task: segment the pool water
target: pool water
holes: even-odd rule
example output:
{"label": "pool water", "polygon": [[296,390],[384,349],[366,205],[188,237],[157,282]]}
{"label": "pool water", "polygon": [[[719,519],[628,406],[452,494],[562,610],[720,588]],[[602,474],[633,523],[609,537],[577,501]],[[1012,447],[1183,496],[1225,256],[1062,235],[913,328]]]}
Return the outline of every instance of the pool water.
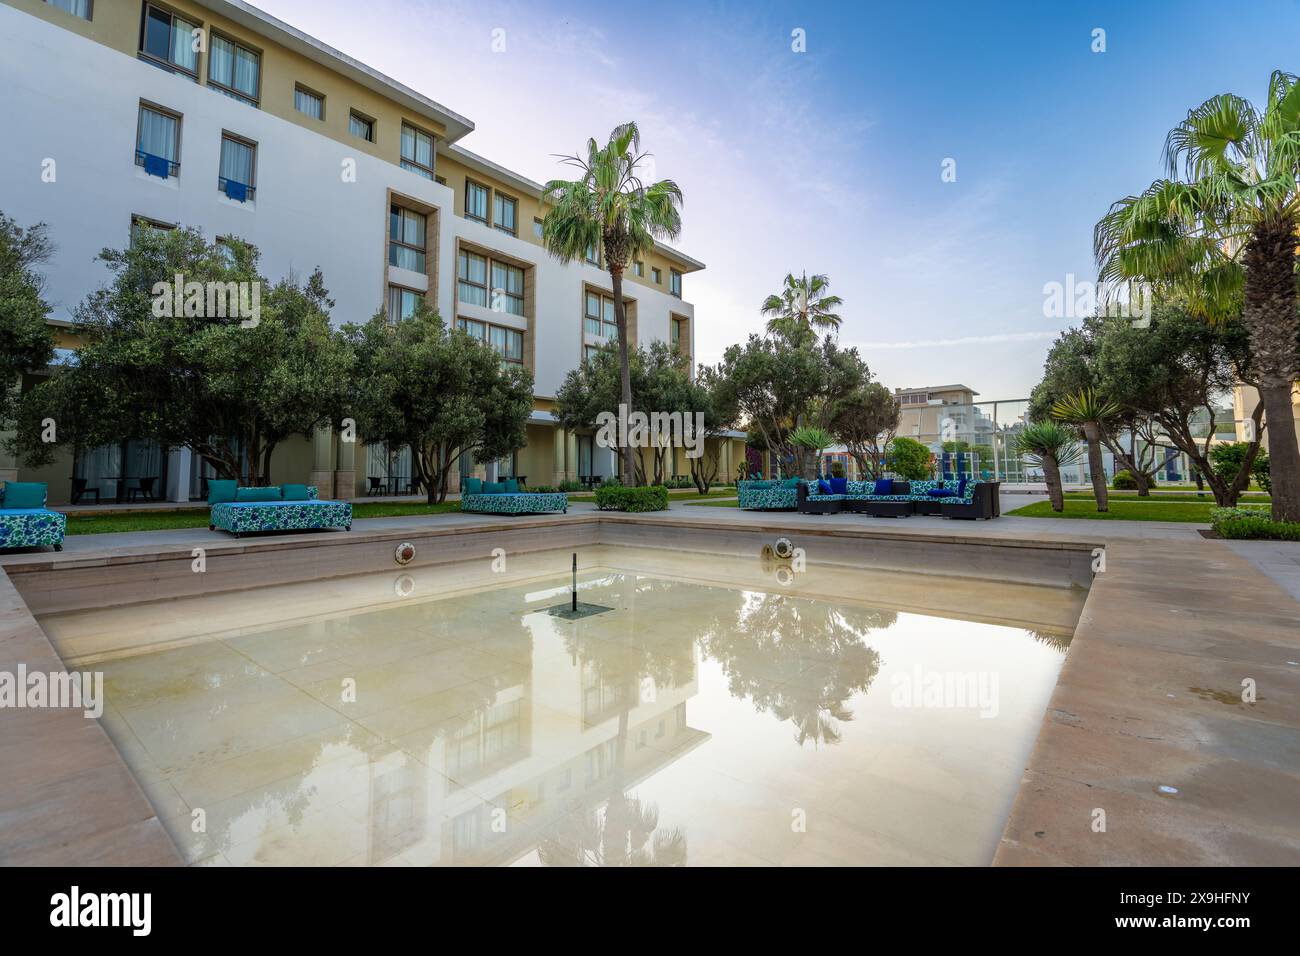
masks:
{"label": "pool water", "polygon": [[[825,572],[817,597],[808,593],[819,572],[786,584],[756,568],[746,587],[639,571],[636,549],[619,549],[617,559],[580,571],[580,599],[611,610],[572,622],[548,612],[569,600],[567,573],[438,593],[436,572],[392,588],[393,600],[258,627],[245,616],[229,628],[212,612],[200,619],[173,605],[110,610],[82,618],[85,627],[130,629],[167,623],[177,641],[167,649],[101,660],[109,702],[102,721],[188,862],[212,865],[648,865],[989,864],[1064,657],[1083,596],[1078,589],[1020,585],[1013,604],[1026,610],[1011,623],[989,618],[978,598],[1005,585],[934,578],[928,585],[971,607],[975,620],[892,606],[878,576]],[[840,600],[827,600],[825,582],[840,579]],[[75,630],[75,621],[50,621],[52,632]],[[277,603],[275,587],[247,600]],[[537,564],[564,569],[568,553]]]}

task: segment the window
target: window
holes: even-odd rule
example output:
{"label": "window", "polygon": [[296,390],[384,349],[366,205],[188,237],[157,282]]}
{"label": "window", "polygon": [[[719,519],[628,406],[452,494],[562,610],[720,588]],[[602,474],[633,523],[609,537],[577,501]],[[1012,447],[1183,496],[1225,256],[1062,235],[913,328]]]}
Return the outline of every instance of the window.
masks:
{"label": "window", "polygon": [[143,167],[146,173],[165,179],[179,174],[179,151],[181,120],[179,115],[158,107],[141,103],[139,110],[137,144],[134,163]]}
{"label": "window", "polygon": [[521,331],[461,317],[458,321],[458,327],[472,337],[486,343],[496,351],[504,361],[522,363],[523,359],[523,335]]}
{"label": "window", "polygon": [[635,259],[633,266],[635,276],[643,278],[644,276],[644,262]]}
{"label": "window", "polygon": [[82,18],[88,21],[92,19],[92,0],[46,0],[51,6]]}
{"label": "window", "polygon": [[494,227],[512,235],[517,235],[517,200],[497,192],[494,197]]}
{"label": "window", "polygon": [[222,134],[218,189],[231,199],[242,202],[252,200],[255,194],[256,150],[255,144],[227,133]]}
{"label": "window", "polygon": [[501,311],[518,316],[524,316],[524,301],[523,292],[524,274],[523,269],[503,262],[493,261],[491,266],[492,286],[492,307],[494,311]]}
{"label": "window", "polygon": [[461,249],[458,259],[458,300],[468,304],[486,307],[488,303],[487,276],[487,261],[486,257]]}
{"label": "window", "polygon": [[390,230],[389,261],[390,265],[420,273],[425,272],[426,220],[424,215],[393,205],[390,211]]}
{"label": "window", "polygon": [[210,86],[233,98],[254,106],[258,105],[260,89],[260,54],[242,44],[213,33],[210,42],[208,82]]}
{"label": "window", "polygon": [[294,107],[297,111],[317,120],[324,120],[324,96],[314,92],[300,85],[295,85]]}
{"label": "window", "polygon": [[594,245],[588,245],[585,252],[585,259],[587,263],[594,265],[599,266],[599,258],[597,250]]}
{"label": "window", "polygon": [[652,280],[656,285],[661,284],[661,269],[652,267],[651,271],[652,275]]}
{"label": "window", "polygon": [[585,295],[584,324],[584,331],[589,334],[613,339],[617,339],[617,325],[613,298],[588,290]]}
{"label": "window", "polygon": [[447,181],[445,177],[441,175],[435,175],[435,181],[440,185],[445,186],[447,185]]}
{"label": "window", "polygon": [[671,317],[670,322],[670,341],[672,348],[676,351],[685,352],[689,344],[689,330],[686,319]]}
{"label": "window", "polygon": [[670,294],[680,298],[682,294],[682,273],[673,268],[670,272]]}
{"label": "window", "polygon": [[140,53],[142,57],[165,69],[181,72],[198,81],[198,43],[194,32],[200,28],[194,23],[147,3],[143,7],[140,43]]}
{"label": "window", "polygon": [[535,217],[533,221],[533,230],[535,237],[539,239],[543,238],[544,230],[543,219]]}
{"label": "window", "polygon": [[130,238],[131,246],[135,247],[140,236],[155,231],[165,232],[172,230],[176,227],[172,224],[138,215],[133,215],[131,221],[131,229]]}
{"label": "window", "polygon": [[387,318],[390,325],[414,316],[419,301],[423,298],[423,294],[417,291],[390,284],[388,292]]}
{"label": "window", "polygon": [[401,167],[427,179],[434,180],[434,136],[405,122],[401,126]]}
{"label": "window", "polygon": [[374,120],[352,111],[349,117],[349,129],[351,134],[371,143],[375,143],[375,133]]}
{"label": "window", "polygon": [[471,180],[467,180],[465,195],[465,218],[477,220],[486,224],[488,220],[488,188]]}
{"label": "window", "polygon": [[601,351],[601,347],[593,345],[585,345],[583,352],[583,360],[589,362],[594,361]]}

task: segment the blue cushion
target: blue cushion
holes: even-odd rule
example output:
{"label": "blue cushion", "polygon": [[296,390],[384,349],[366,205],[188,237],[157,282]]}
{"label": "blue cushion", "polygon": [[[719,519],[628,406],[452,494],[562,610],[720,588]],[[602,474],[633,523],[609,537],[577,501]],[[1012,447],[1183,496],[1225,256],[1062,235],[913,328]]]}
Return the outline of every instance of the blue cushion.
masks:
{"label": "blue cushion", "polygon": [[955,492],[949,489],[943,488],[932,488],[927,491],[928,497],[939,498],[950,497],[955,496]]}
{"label": "blue cushion", "polygon": [[308,486],[304,484],[285,484],[281,486],[282,490],[282,499],[288,501],[301,501],[310,500],[310,494],[308,490]]}
{"label": "blue cushion", "polygon": [[843,478],[831,478],[829,483],[833,494],[837,494],[842,495],[847,493],[847,479]]}
{"label": "blue cushion", "polygon": [[208,484],[208,504],[215,504],[235,501],[238,482],[234,480],[227,480],[209,479]]}
{"label": "blue cushion", "polygon": [[818,494],[830,495],[835,493],[830,483],[824,479],[818,480]]}
{"label": "blue cushion", "polygon": [[893,479],[889,478],[882,478],[875,480],[872,492],[873,495],[889,495],[893,494]]}
{"label": "blue cushion", "polygon": [[509,478],[504,481],[504,492],[514,494],[520,491],[517,479],[513,478]]}
{"label": "blue cushion", "polygon": [[959,482],[956,493],[958,497],[963,497],[969,480],[966,477],[962,477]]}
{"label": "blue cushion", "polygon": [[465,494],[478,494],[482,493],[483,480],[475,477],[466,477],[462,479],[462,492]]}
{"label": "blue cushion", "polygon": [[234,501],[239,502],[259,502],[283,500],[280,486],[268,486],[266,487],[245,487],[237,489]]}
{"label": "blue cushion", "polygon": [[7,509],[40,509],[45,507],[47,495],[47,483],[41,482],[26,482],[10,481],[5,484],[3,498],[3,507]]}
{"label": "blue cushion", "polygon": [[505,484],[502,482],[483,482],[481,494],[501,494],[505,492]]}

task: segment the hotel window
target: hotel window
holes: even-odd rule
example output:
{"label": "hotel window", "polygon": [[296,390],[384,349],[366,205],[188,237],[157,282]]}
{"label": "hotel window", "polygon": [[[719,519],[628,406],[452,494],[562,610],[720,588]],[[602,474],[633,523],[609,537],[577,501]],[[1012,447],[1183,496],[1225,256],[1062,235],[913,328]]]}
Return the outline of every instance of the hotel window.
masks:
{"label": "hotel window", "polygon": [[495,228],[513,235],[517,235],[517,200],[497,192],[494,197],[494,224]]}
{"label": "hotel window", "polygon": [[677,270],[673,269],[670,272],[670,293],[676,297],[681,298],[682,292],[682,273]]}
{"label": "hotel window", "polygon": [[493,261],[491,266],[492,288],[493,299],[492,304],[494,311],[501,311],[518,316],[524,316],[524,274],[523,269],[506,263]]}
{"label": "hotel window", "polygon": [[260,54],[241,44],[214,33],[211,36],[208,84],[233,98],[254,106],[258,105],[260,89]]}
{"label": "hotel window", "polygon": [[656,285],[661,284],[661,270],[658,268],[652,267],[651,271],[652,275],[652,280]]}
{"label": "hotel window", "polygon": [[488,344],[499,354],[504,361],[519,363],[523,362],[523,333],[517,330],[494,325],[470,319],[459,318],[458,327],[472,337]]}
{"label": "hotel window", "polygon": [[390,228],[389,261],[390,265],[419,273],[425,273],[426,219],[424,215],[393,205],[390,211]]}
{"label": "hotel window", "polygon": [[535,217],[533,221],[533,230],[535,237],[539,239],[543,238],[544,232],[544,228],[543,219]]}
{"label": "hotel window", "polygon": [[165,179],[179,174],[179,153],[181,116],[158,107],[141,103],[139,109],[137,143],[135,164],[143,167],[146,173]]}
{"label": "hotel window", "polygon": [[487,258],[461,249],[458,260],[458,301],[468,304],[486,307],[488,303],[487,274]]}
{"label": "hotel window", "polygon": [[375,143],[375,133],[374,120],[352,111],[349,117],[349,130],[352,135],[372,143]]}
{"label": "hotel window", "polygon": [[324,96],[314,92],[300,85],[296,85],[294,95],[294,106],[295,110],[314,119],[324,120]]}
{"label": "hotel window", "polygon": [[388,294],[387,319],[390,324],[395,324],[400,321],[408,319],[414,315],[419,302],[423,297],[421,292],[390,284]]}
{"label": "hotel window", "polygon": [[199,29],[197,24],[146,2],[143,11],[140,40],[140,53],[142,57],[166,69],[182,72],[197,81],[198,53],[195,31]]}
{"label": "hotel window", "polygon": [[242,202],[252,200],[255,194],[256,156],[256,146],[252,143],[228,133],[222,133],[218,189],[230,199]]}
{"label": "hotel window", "polygon": [[133,215],[131,219],[130,244],[134,248],[139,237],[143,234],[156,231],[166,232],[175,229],[175,225],[139,215]]}
{"label": "hotel window", "polygon": [[599,258],[597,248],[593,245],[588,245],[585,251],[584,257],[586,262],[592,265],[599,266]]}
{"label": "hotel window", "polygon": [[670,318],[670,342],[671,346],[674,351],[680,351],[681,339],[681,321],[674,318]]}
{"label": "hotel window", "polygon": [[594,361],[601,351],[601,347],[593,345],[585,345],[583,352],[583,360],[587,362]]}
{"label": "hotel window", "polygon": [[644,262],[635,259],[633,263],[633,268],[635,276],[643,278],[644,276]]}
{"label": "hotel window", "polygon": [[617,339],[617,325],[615,313],[614,299],[588,290],[585,295],[584,324],[584,331],[589,334],[613,339]]}
{"label": "hotel window", "polygon": [[238,254],[233,241],[228,237],[217,237],[215,241],[216,248],[224,264],[229,268],[235,268],[238,264]]}
{"label": "hotel window", "polygon": [[401,126],[401,167],[427,179],[434,180],[434,136],[405,122]]}
{"label": "hotel window", "polygon": [[92,19],[93,7],[92,0],[45,0],[49,5],[82,18],[88,21]]}
{"label": "hotel window", "polygon": [[486,225],[488,221],[488,188],[467,178],[465,196],[465,218],[480,221]]}

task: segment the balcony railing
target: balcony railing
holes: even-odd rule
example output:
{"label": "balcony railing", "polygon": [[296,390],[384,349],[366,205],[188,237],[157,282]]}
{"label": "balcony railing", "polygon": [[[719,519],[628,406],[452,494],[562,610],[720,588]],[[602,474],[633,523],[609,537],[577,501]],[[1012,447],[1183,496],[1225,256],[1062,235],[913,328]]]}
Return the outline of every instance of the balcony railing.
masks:
{"label": "balcony railing", "polygon": [[254,200],[257,187],[237,182],[228,178],[218,176],[218,190],[230,199],[241,202]]}
{"label": "balcony railing", "polygon": [[179,163],[137,149],[135,153],[135,164],[144,168],[145,172],[150,175],[154,175],[164,179],[179,176]]}

